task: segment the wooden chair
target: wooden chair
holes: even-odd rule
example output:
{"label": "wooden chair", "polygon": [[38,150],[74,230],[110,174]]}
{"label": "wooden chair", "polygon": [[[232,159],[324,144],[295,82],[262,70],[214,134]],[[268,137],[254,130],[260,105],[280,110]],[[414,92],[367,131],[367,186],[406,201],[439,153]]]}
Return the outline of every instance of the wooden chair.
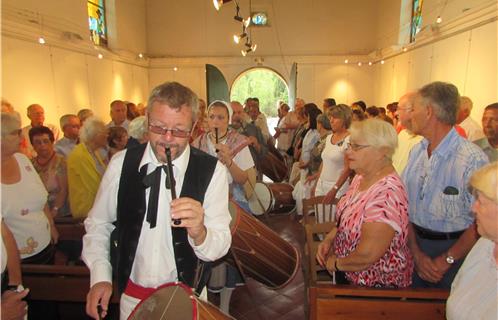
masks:
{"label": "wooden chair", "polygon": [[[317,216],[319,212],[323,212],[324,218],[324,222],[331,221],[335,220],[334,213],[334,208],[338,202],[338,199],[334,199],[330,205],[324,204],[323,203],[324,196],[318,196],[307,199],[303,199],[303,224],[313,224],[318,222]],[[314,216],[310,215],[314,212]]]}
{"label": "wooden chair", "polygon": [[398,319],[409,320],[422,319],[441,320],[446,319],[445,312],[445,308],[446,300],[449,295],[449,291],[444,289],[414,289],[410,288],[400,289],[372,288],[357,287],[348,285],[328,285],[320,284],[310,288],[309,293],[310,307],[309,320],[328,319],[336,319],[340,320],[345,319],[351,320],[370,319]]}
{"label": "wooden chair", "polygon": [[335,227],[335,222],[325,222],[327,223],[313,224],[305,224],[306,240],[306,248],[305,253],[307,256],[305,258],[308,263],[309,276],[308,280],[310,286],[316,285],[318,283],[332,283],[333,279],[326,269],[320,266],[317,261],[316,258],[318,247],[321,241],[326,235],[329,232]]}

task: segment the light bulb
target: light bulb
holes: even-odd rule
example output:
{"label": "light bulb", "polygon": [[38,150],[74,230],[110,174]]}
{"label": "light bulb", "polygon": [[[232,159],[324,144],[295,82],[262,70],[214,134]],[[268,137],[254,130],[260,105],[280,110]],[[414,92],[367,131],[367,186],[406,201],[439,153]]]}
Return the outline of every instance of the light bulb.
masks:
{"label": "light bulb", "polygon": [[44,38],[45,37],[40,36],[38,39],[39,44],[45,44],[46,42]]}
{"label": "light bulb", "polygon": [[100,53],[96,56],[100,59],[103,59],[103,54]]}
{"label": "light bulb", "polygon": [[346,58],[344,61],[345,64],[348,64],[349,62],[348,58],[347,60]]}
{"label": "light bulb", "polygon": [[437,25],[438,24],[442,23],[442,19],[441,16],[438,16],[436,20]]}
{"label": "light bulb", "polygon": [[380,63],[383,64],[386,62],[383,60],[381,60]]}
{"label": "light bulb", "polygon": [[369,64],[367,65],[372,66],[372,62],[371,61],[367,63]]}

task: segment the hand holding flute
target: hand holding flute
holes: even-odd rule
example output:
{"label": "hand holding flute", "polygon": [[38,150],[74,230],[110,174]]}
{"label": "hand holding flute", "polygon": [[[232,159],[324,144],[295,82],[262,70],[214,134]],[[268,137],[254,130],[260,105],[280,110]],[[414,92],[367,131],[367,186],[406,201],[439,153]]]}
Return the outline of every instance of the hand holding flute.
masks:
{"label": "hand holding flute", "polygon": [[170,214],[171,212],[172,224],[173,227],[185,227],[190,237],[194,242],[195,245],[199,245],[203,243],[208,231],[204,225],[204,210],[200,202],[192,198],[184,197],[177,198],[175,186],[177,185],[173,175],[171,155],[171,150],[166,147],[166,156],[168,167],[168,179],[170,179],[171,193],[172,200]]}

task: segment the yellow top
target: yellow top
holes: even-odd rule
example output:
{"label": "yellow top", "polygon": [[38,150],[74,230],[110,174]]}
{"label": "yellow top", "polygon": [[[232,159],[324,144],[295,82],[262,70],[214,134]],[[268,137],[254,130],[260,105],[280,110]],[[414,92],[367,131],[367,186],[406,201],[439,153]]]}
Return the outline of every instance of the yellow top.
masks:
{"label": "yellow top", "polygon": [[105,169],[106,165],[105,163],[99,156],[96,152],[96,160],[94,158],[84,143],[79,143],[69,155],[67,161],[68,188],[69,194],[69,200],[72,216],[75,218],[85,218],[92,206],[102,178],[102,174],[97,169],[96,161]]}

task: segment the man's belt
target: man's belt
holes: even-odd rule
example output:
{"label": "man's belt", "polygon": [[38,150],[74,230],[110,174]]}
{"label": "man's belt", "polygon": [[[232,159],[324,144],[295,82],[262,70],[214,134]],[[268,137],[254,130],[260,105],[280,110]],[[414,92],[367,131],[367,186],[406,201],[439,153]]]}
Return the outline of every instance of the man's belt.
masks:
{"label": "man's belt", "polygon": [[449,233],[434,231],[430,230],[419,226],[415,224],[412,224],[418,236],[421,238],[429,240],[449,240],[458,239],[465,231],[465,230],[453,232],[447,232]]}

